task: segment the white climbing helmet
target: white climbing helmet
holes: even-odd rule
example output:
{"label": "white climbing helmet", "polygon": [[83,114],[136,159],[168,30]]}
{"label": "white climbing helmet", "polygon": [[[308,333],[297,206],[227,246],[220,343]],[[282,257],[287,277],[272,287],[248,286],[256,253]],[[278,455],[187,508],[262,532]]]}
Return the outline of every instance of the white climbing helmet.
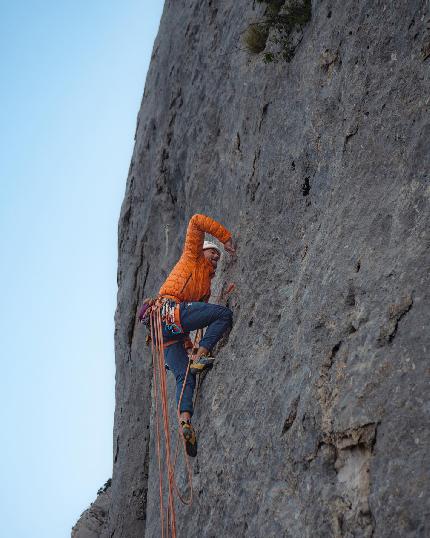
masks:
{"label": "white climbing helmet", "polygon": [[207,241],[204,241],[203,246],[203,250],[211,248],[217,250],[220,256],[221,256],[221,251],[219,247],[215,244],[211,242]]}

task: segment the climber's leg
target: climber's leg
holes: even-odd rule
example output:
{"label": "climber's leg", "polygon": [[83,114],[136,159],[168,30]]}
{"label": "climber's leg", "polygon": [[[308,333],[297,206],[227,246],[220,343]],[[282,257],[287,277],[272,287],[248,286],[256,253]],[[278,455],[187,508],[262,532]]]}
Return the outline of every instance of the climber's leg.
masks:
{"label": "climber's leg", "polygon": [[[176,381],[176,402],[179,403],[179,401],[183,386],[189,361],[189,357],[184,347],[183,341],[166,347],[164,353],[166,366],[174,374]],[[196,382],[195,375],[189,372],[186,381],[180,407],[180,417],[189,420],[193,414],[193,395]]]}
{"label": "climber's leg", "polygon": [[195,457],[197,454],[197,441],[195,431],[190,421],[191,420],[181,420],[182,435],[183,435],[185,441],[185,445],[187,454],[191,457]]}
{"label": "climber's leg", "polygon": [[[197,441],[195,432],[190,420],[193,413],[193,395],[196,382],[195,376],[190,370],[186,376],[189,360],[189,358],[182,341],[165,348],[165,358],[166,368],[172,371],[176,379],[176,402],[178,406],[183,388],[183,392],[180,407],[180,424],[185,442],[186,451],[189,456],[194,457],[197,455]],[[186,381],[184,386],[185,376]]]}
{"label": "climber's leg", "polygon": [[200,347],[207,351],[211,351],[215,345],[220,339],[227,329],[231,328],[232,324],[232,311],[228,308],[224,306],[199,302],[183,302],[180,306],[180,318],[183,331],[187,332],[207,327],[205,334],[200,343]]}

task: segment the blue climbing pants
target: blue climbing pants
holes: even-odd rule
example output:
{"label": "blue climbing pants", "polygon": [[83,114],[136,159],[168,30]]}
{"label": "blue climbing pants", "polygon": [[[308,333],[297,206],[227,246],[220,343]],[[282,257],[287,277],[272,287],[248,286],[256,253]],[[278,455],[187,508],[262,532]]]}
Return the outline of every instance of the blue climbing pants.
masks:
{"label": "blue climbing pants", "polygon": [[[184,302],[180,304],[180,319],[183,332],[180,339],[177,343],[169,345],[164,351],[165,363],[168,370],[172,371],[176,379],[176,401],[178,405],[189,361],[188,354],[185,349],[183,339],[183,335],[195,330],[207,327],[205,334],[200,342],[200,346],[204,347],[210,351],[220,339],[226,330],[232,327],[232,311],[228,308],[220,305],[210,304],[202,302]],[[186,411],[193,415],[193,396],[196,383],[195,375],[189,372],[184,390],[180,408],[181,413]],[[164,339],[171,340],[172,336]]]}

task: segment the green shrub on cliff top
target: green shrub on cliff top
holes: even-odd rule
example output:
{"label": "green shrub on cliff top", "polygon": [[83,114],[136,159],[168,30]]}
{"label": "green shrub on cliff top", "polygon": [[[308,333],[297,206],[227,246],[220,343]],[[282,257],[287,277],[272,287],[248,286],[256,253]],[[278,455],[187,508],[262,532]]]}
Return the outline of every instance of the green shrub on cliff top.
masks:
{"label": "green shrub on cliff top", "polygon": [[243,40],[247,50],[253,54],[257,54],[265,50],[268,34],[268,28],[263,24],[251,24],[246,31],[243,37]]}

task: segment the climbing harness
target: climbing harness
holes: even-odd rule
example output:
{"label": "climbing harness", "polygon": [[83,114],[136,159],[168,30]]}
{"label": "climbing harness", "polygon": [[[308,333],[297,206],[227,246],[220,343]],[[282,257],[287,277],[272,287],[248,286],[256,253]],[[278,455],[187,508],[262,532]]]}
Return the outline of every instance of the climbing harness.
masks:
{"label": "climbing harness", "polygon": [[165,298],[161,300],[161,318],[165,325],[167,330],[174,335],[182,332],[179,321],[179,304],[172,300],[173,299]]}
{"label": "climbing harness", "polygon": [[150,316],[151,312],[155,307],[160,308],[162,322],[165,324],[166,329],[174,335],[182,333],[182,328],[180,324],[179,303],[177,300],[169,297],[160,297],[156,299],[146,299],[139,313],[139,320],[149,328]]}

